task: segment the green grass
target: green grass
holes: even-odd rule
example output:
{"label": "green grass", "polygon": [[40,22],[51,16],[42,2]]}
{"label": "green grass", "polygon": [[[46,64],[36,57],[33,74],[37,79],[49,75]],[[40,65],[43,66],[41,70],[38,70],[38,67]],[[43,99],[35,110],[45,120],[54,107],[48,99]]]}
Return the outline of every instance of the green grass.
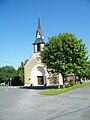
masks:
{"label": "green grass", "polygon": [[58,89],[51,89],[40,92],[41,95],[47,95],[51,96],[64,93],[69,91],[73,90],[84,87],[85,86],[90,85],[90,82],[88,82],[86,83],[79,84],[69,87],[70,88]]}

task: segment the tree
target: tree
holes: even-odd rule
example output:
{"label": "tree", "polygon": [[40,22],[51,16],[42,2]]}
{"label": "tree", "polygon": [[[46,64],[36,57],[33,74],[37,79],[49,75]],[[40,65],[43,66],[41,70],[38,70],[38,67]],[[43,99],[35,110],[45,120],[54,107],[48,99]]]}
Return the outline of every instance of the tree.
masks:
{"label": "tree", "polygon": [[18,69],[17,71],[14,67],[10,66],[5,66],[0,68],[0,83],[4,83],[5,81],[6,85],[8,82],[10,85],[10,77],[11,79],[11,85],[16,86],[24,85],[24,66],[28,60],[23,61],[25,62],[21,62],[21,64],[19,68]]}
{"label": "tree", "polygon": [[88,60],[87,63],[87,68],[86,66],[84,77],[86,77],[86,79],[90,79],[90,60]]}
{"label": "tree", "polygon": [[78,76],[81,77],[82,77],[84,73],[84,68],[85,70],[87,63],[86,65],[87,61],[87,50],[85,45],[82,40],[83,39],[78,39],[74,34],[70,33],[61,33],[57,36],[52,36],[46,44],[44,49],[45,50],[41,51],[42,62],[46,65],[49,70],[50,70],[52,71],[50,72],[61,73],[64,78],[65,74],[72,73],[73,73]]}
{"label": "tree", "polygon": [[0,69],[0,82],[2,83],[3,82],[7,83],[8,82],[10,78],[14,78],[16,75],[16,71],[14,67],[10,66],[5,66],[1,68]]}
{"label": "tree", "polygon": [[21,62],[21,64],[17,71],[17,75],[21,82],[21,85],[24,85],[24,65],[26,64],[28,60],[27,59],[23,62]]}

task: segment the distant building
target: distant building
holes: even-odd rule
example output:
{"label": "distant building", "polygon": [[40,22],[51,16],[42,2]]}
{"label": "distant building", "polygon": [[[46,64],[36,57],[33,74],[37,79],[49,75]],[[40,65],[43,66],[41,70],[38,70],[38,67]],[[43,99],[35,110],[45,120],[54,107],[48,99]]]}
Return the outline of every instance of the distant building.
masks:
{"label": "distant building", "polygon": [[75,75],[72,73],[65,75],[65,81],[70,82],[70,81],[75,82]]}

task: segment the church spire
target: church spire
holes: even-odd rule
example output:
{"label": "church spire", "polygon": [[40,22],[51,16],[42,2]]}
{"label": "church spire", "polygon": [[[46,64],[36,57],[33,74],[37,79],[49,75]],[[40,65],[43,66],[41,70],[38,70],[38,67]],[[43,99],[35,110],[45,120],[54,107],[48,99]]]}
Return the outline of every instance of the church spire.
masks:
{"label": "church spire", "polygon": [[38,26],[37,30],[39,31],[43,31],[41,29],[40,17],[39,15],[38,17]]}
{"label": "church spire", "polygon": [[43,32],[41,26],[40,19],[40,15],[38,18],[38,25],[36,33],[36,39],[34,43],[33,42],[34,48],[34,52],[40,52],[44,47],[45,42],[44,41],[44,37]]}
{"label": "church spire", "polygon": [[41,26],[40,19],[40,15],[38,18],[38,27],[36,33],[36,41],[34,42],[39,43],[44,42],[44,37],[43,32]]}

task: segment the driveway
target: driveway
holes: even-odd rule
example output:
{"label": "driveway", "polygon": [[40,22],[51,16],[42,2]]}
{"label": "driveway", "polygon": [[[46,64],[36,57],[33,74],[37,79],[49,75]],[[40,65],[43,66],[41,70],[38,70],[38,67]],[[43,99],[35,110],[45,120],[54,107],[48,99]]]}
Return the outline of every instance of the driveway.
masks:
{"label": "driveway", "polygon": [[47,96],[37,94],[42,90],[27,89],[13,88],[0,88],[0,120],[90,120],[90,86],[88,86],[86,87],[72,91],[60,95],[52,96]]}

